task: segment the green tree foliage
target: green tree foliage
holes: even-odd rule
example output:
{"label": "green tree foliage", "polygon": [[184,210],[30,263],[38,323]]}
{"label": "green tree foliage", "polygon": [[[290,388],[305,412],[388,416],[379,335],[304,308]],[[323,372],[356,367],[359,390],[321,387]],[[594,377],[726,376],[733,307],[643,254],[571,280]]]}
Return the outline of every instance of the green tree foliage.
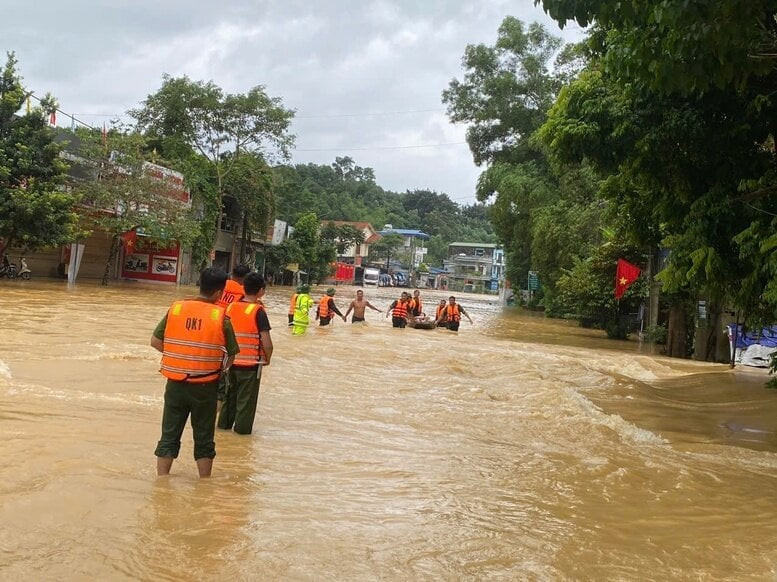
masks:
{"label": "green tree foliage", "polygon": [[585,27],[595,22],[596,31],[593,37],[593,47],[602,54],[605,71],[625,84],[637,83],[660,92],[676,92],[687,95],[729,87],[744,89],[757,78],[772,75],[777,57],[777,2],[773,0],[724,1],[710,2],[706,0],[658,0],[647,2],[640,0],[536,0],[561,26],[572,19]]}
{"label": "green tree foliage", "polygon": [[396,257],[404,243],[404,236],[394,233],[389,233],[370,246],[370,261],[379,261],[384,260],[388,263],[392,257]]}
{"label": "green tree foliage", "polygon": [[275,174],[260,156],[250,153],[233,154],[238,158],[233,163],[231,171],[225,176],[224,187],[226,194],[235,200],[240,208],[242,221],[242,230],[240,258],[246,257],[247,248],[250,244],[250,234],[255,231],[264,234],[270,221],[274,214],[275,206],[274,194],[276,182]]}
{"label": "green tree foliage", "polygon": [[221,209],[221,199],[226,193],[226,178],[242,160],[241,154],[253,154],[268,159],[275,157],[287,158],[289,149],[293,145],[294,137],[288,131],[294,112],[283,107],[280,98],[268,96],[262,86],[255,87],[243,94],[228,94],[212,82],[193,81],[185,76],[176,78],[165,75],[161,88],[142,102],[140,107],[129,112],[137,121],[137,128],[149,138],[151,147],[159,147],[170,160],[191,160],[192,151],[206,159],[212,170],[214,187],[197,190],[199,194],[215,194],[217,200],[205,200],[203,204],[213,220],[208,232],[200,238],[214,240]]}
{"label": "green tree foliage", "polygon": [[99,131],[79,130],[76,136],[78,142],[75,147],[84,164],[94,170],[94,179],[81,182],[78,188],[85,205],[94,208],[93,212],[81,214],[83,228],[99,229],[109,235],[112,241],[106,263],[102,284],[107,285],[120,247],[122,234],[133,229],[140,229],[150,243],[168,246],[173,240],[185,245],[191,244],[197,233],[197,223],[193,218],[189,208],[173,197],[169,196],[170,187],[164,177],[157,176],[144,160],[144,153],[147,149],[144,137],[134,132],[111,131],[104,148]]}
{"label": "green tree foliage", "polygon": [[52,98],[48,97],[41,102],[41,106],[24,115],[18,115],[27,96],[16,69],[17,62],[13,54],[9,53],[0,78],[0,253],[12,245],[32,250],[66,243],[74,238],[77,220],[74,210],[78,200],[77,195],[63,188],[67,166],[60,156],[60,147],[54,142],[55,132],[46,125],[45,117],[56,106]]}
{"label": "green tree foliage", "polygon": [[419,190],[397,193],[385,190],[375,183],[374,172],[369,168],[361,168],[348,157],[338,159],[330,166],[312,164],[275,167],[279,182],[276,198],[278,218],[294,224],[304,213],[313,211],[325,221],[366,221],[379,231],[387,223],[396,227],[419,229],[431,235],[436,244],[430,248],[430,260],[440,265],[447,256],[447,244],[456,241],[481,242],[496,242],[495,234],[487,216],[486,207],[482,204],[463,207],[450,200],[447,195],[425,190]]}
{"label": "green tree foliage", "polygon": [[333,242],[320,238],[320,222],[318,216],[313,212],[308,212],[300,217],[294,225],[294,230],[285,245],[280,251],[285,257],[288,262],[296,262],[307,274],[307,281],[321,281],[331,273],[333,263],[336,259],[336,250]]}
{"label": "green tree foliage", "polygon": [[549,110],[563,84],[576,76],[584,62],[584,49],[578,45],[562,46],[561,40],[551,35],[539,24],[526,25],[513,17],[506,17],[501,26],[494,47],[481,45],[467,47],[463,60],[465,71],[463,81],[454,80],[443,94],[451,121],[469,123],[468,140],[476,163],[489,163],[479,178],[477,194],[480,201],[494,200],[488,213],[496,233],[505,246],[508,278],[515,282],[525,281],[529,270],[540,271],[546,293],[546,307],[553,312],[550,300],[562,269],[571,268],[575,260],[586,257],[597,237],[599,220],[596,178],[588,168],[550,165],[542,144],[533,137],[545,121]]}
{"label": "green tree foliage", "polygon": [[364,242],[364,236],[363,232],[349,224],[340,225],[336,225],[331,221],[321,227],[320,234],[321,240],[332,244],[336,249],[338,255],[343,255],[349,248],[360,245]]}

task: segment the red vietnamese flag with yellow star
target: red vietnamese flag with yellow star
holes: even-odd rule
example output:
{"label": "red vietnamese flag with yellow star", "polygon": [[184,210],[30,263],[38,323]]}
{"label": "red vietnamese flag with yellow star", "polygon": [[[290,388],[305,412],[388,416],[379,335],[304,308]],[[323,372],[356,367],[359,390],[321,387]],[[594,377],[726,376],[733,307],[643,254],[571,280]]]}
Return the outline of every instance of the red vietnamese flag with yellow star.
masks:
{"label": "red vietnamese flag with yellow star", "polygon": [[618,259],[616,272],[615,289],[615,298],[619,300],[628,288],[639,276],[641,271],[640,268],[623,259]]}

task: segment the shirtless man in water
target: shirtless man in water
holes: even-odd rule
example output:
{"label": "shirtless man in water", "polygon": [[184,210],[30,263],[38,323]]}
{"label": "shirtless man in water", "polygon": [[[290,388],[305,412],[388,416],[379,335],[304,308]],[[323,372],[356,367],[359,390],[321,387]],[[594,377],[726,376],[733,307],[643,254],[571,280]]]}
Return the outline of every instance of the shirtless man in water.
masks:
{"label": "shirtless man in water", "polygon": [[352,310],[353,312],[352,323],[362,322],[365,321],[365,309],[368,307],[373,310],[380,312],[380,309],[376,308],[368,301],[364,299],[364,294],[362,290],[357,290],[356,295],[356,299],[351,302],[345,315],[346,319]]}

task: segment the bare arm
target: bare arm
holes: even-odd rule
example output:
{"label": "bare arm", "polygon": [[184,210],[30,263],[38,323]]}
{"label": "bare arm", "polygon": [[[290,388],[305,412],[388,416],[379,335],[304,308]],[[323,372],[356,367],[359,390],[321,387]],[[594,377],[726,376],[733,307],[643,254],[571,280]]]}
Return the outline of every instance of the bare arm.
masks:
{"label": "bare arm", "polygon": [[265,358],[264,365],[266,366],[270,365],[270,361],[272,356],[273,350],[273,345],[270,332],[268,331],[260,331],[260,336],[261,342],[264,352]]}
{"label": "bare arm", "polygon": [[164,344],[163,340],[156,338],[158,337],[152,336],[150,342],[151,347],[155,349],[160,352],[163,352],[163,348]]}
{"label": "bare arm", "polygon": [[348,310],[346,312],[345,317],[347,318],[354,308],[354,302],[352,301],[349,306]]}
{"label": "bare arm", "polygon": [[366,305],[367,307],[371,308],[371,309],[376,311],[381,312],[381,310],[375,307],[369,302],[367,300]]}

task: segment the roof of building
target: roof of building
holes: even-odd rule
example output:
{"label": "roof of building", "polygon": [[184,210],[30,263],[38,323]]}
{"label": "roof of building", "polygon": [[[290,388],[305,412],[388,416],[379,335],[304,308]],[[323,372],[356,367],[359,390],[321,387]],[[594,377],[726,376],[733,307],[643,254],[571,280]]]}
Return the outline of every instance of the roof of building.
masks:
{"label": "roof of building", "polygon": [[359,230],[369,229],[372,233],[365,239],[364,244],[372,244],[381,238],[381,236],[369,222],[363,221],[349,221],[327,220],[321,220],[321,225],[327,225],[332,222],[336,226],[350,225]]}
{"label": "roof of building", "polygon": [[385,236],[387,234],[399,234],[405,236],[416,237],[426,239],[430,238],[430,235],[419,230],[413,229],[397,229],[393,228],[380,231],[380,234]]}
{"label": "roof of building", "polygon": [[498,248],[501,246],[496,244],[490,243],[483,243],[461,242],[453,242],[448,245],[450,247],[461,247],[494,248]]}

